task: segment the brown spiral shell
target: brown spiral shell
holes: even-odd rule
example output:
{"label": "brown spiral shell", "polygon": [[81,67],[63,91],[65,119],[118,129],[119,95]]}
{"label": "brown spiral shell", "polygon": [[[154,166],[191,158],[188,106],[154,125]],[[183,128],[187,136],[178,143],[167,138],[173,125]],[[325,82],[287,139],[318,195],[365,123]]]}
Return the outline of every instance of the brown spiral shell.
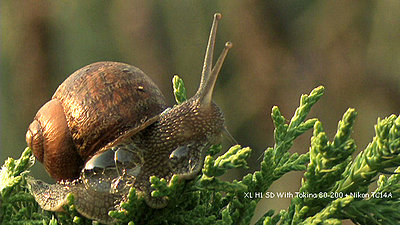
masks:
{"label": "brown spiral shell", "polygon": [[[148,76],[138,68],[127,64],[116,62],[98,62],[86,66],[78,70],[68,77],[57,89],[50,102],[55,101],[61,103],[67,125],[67,131],[62,135],[55,128],[48,131],[40,130],[56,123],[52,120],[62,116],[58,115],[48,116],[41,125],[42,109],[39,110],[27,133],[27,143],[32,148],[35,155],[40,161],[44,161],[45,166],[50,175],[57,180],[72,179],[77,177],[85,162],[100,149],[129,130],[140,126],[149,119],[159,115],[166,107],[165,99],[160,90]],[[76,159],[76,151],[81,159],[79,168],[73,168],[73,178],[67,171],[65,177],[61,172],[69,168],[54,158],[60,159],[68,157]],[[46,141],[53,143],[58,143],[58,135],[63,140],[68,140],[64,135],[72,137],[73,146],[64,146],[65,150],[55,149],[46,149]],[[48,111],[58,114],[60,110],[49,109],[43,111]],[[50,156],[46,157],[46,151]]]}

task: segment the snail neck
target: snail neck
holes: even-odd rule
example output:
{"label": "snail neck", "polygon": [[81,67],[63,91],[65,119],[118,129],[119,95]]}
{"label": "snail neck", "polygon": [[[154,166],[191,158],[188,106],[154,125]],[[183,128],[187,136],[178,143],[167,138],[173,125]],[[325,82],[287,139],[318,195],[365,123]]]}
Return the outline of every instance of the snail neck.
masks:
{"label": "snail neck", "polygon": [[168,139],[179,144],[202,139],[215,139],[214,136],[220,135],[223,128],[224,120],[222,112],[216,104],[212,102],[206,107],[202,106],[200,99],[192,98],[185,102],[174,107],[161,116],[160,121],[160,127]]}
{"label": "snail neck", "polygon": [[140,140],[144,147],[151,146],[150,148],[157,148],[159,153],[164,153],[169,155],[177,146],[181,146],[193,142],[215,142],[221,135],[223,128],[224,120],[222,112],[216,104],[212,102],[208,107],[202,107],[198,98],[192,98],[185,102],[172,108],[172,109],[164,111],[161,115],[159,120],[140,133],[141,138]]}

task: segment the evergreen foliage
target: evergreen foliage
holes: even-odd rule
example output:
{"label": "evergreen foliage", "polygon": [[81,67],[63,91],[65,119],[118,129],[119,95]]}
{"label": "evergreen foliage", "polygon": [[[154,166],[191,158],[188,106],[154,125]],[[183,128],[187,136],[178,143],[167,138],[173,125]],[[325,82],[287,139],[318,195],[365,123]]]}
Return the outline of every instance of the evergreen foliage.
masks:
{"label": "evergreen foliage", "polygon": [[[343,116],[333,140],[329,141],[320,121],[306,118],[312,106],[323,96],[324,87],[317,87],[308,95],[301,95],[300,104],[292,118],[288,120],[282,115],[278,107],[273,107],[271,115],[275,126],[274,135],[275,145],[265,150],[259,171],[246,175],[242,179],[229,182],[219,178],[233,168],[247,168],[247,160],[251,153],[251,148],[234,145],[222,155],[217,156],[222,149],[220,145],[210,147],[202,171],[195,179],[188,181],[180,180],[176,175],[169,181],[155,177],[151,177],[153,196],[165,196],[169,199],[168,206],[162,209],[153,209],[147,206],[143,199],[138,196],[134,188],[131,189],[120,210],[109,212],[110,216],[117,219],[117,224],[227,224],[249,224],[260,198],[250,198],[245,193],[266,192],[273,182],[290,171],[305,171],[299,194],[293,198],[287,210],[276,213],[272,210],[266,212],[255,224],[341,224],[341,220],[348,219],[360,224],[400,224],[400,168],[390,173],[391,168],[400,167],[400,117],[394,115],[378,120],[375,130],[376,134],[371,143],[352,160],[353,153],[358,149],[351,136],[354,122],[357,114],[354,109],[349,109]],[[79,215],[74,208],[72,195],[68,196],[69,202],[64,208],[64,212],[49,212],[41,210],[29,192],[25,181],[30,167],[34,162],[31,150],[26,148],[19,160],[7,159],[0,172],[0,224],[97,224]],[[289,153],[296,137],[313,128],[310,151],[305,154]],[[173,79],[174,94],[178,105],[186,100],[186,91],[182,80],[177,75]],[[373,193],[368,192],[369,185],[376,181],[377,187]]]}

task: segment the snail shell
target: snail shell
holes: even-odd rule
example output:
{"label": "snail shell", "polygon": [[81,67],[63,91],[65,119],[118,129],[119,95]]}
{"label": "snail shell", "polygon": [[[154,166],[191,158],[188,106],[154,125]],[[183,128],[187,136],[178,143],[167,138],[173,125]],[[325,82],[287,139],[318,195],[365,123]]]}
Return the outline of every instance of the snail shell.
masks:
{"label": "snail shell", "polygon": [[140,69],[127,64],[115,62],[97,62],[79,69],[66,79],[58,88],[50,101],[45,104],[38,112],[29,127],[26,136],[26,141],[38,160],[43,163],[50,176],[57,180],[69,180],[77,178],[85,162],[100,149],[116,139],[129,130],[142,127],[148,121],[153,121],[166,107],[165,99],[158,87]]}

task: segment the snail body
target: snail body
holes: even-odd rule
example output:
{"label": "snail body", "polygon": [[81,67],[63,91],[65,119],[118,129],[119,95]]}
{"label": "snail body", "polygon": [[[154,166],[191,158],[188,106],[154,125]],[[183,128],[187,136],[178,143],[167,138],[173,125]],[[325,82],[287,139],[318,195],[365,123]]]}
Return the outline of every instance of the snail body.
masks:
{"label": "snail body", "polygon": [[29,146],[38,160],[43,163],[50,176],[59,181],[56,185],[50,185],[35,179],[28,180],[32,193],[43,209],[55,211],[60,210],[69,192],[74,194],[76,208],[81,214],[104,223],[112,223],[112,219],[107,215],[108,210],[116,209],[131,186],[135,187],[138,193],[144,196],[147,204],[153,208],[161,208],[166,206],[167,202],[166,198],[156,198],[151,196],[151,185],[149,179],[152,175],[169,180],[175,174],[184,179],[191,179],[199,172],[202,166],[206,150],[213,144],[217,143],[224,129],[224,117],[218,106],[212,102],[212,94],[217,77],[228,51],[232,46],[231,42],[226,43],[222,53],[213,68],[212,61],[218,20],[222,18],[220,13],[215,14],[207,47],[199,89],[193,97],[183,103],[167,109],[164,97],[158,87],[139,69],[124,63],[112,62],[100,62],[89,65],[75,72],[59,86],[52,99],[40,109],[28,129],[26,137]]}

